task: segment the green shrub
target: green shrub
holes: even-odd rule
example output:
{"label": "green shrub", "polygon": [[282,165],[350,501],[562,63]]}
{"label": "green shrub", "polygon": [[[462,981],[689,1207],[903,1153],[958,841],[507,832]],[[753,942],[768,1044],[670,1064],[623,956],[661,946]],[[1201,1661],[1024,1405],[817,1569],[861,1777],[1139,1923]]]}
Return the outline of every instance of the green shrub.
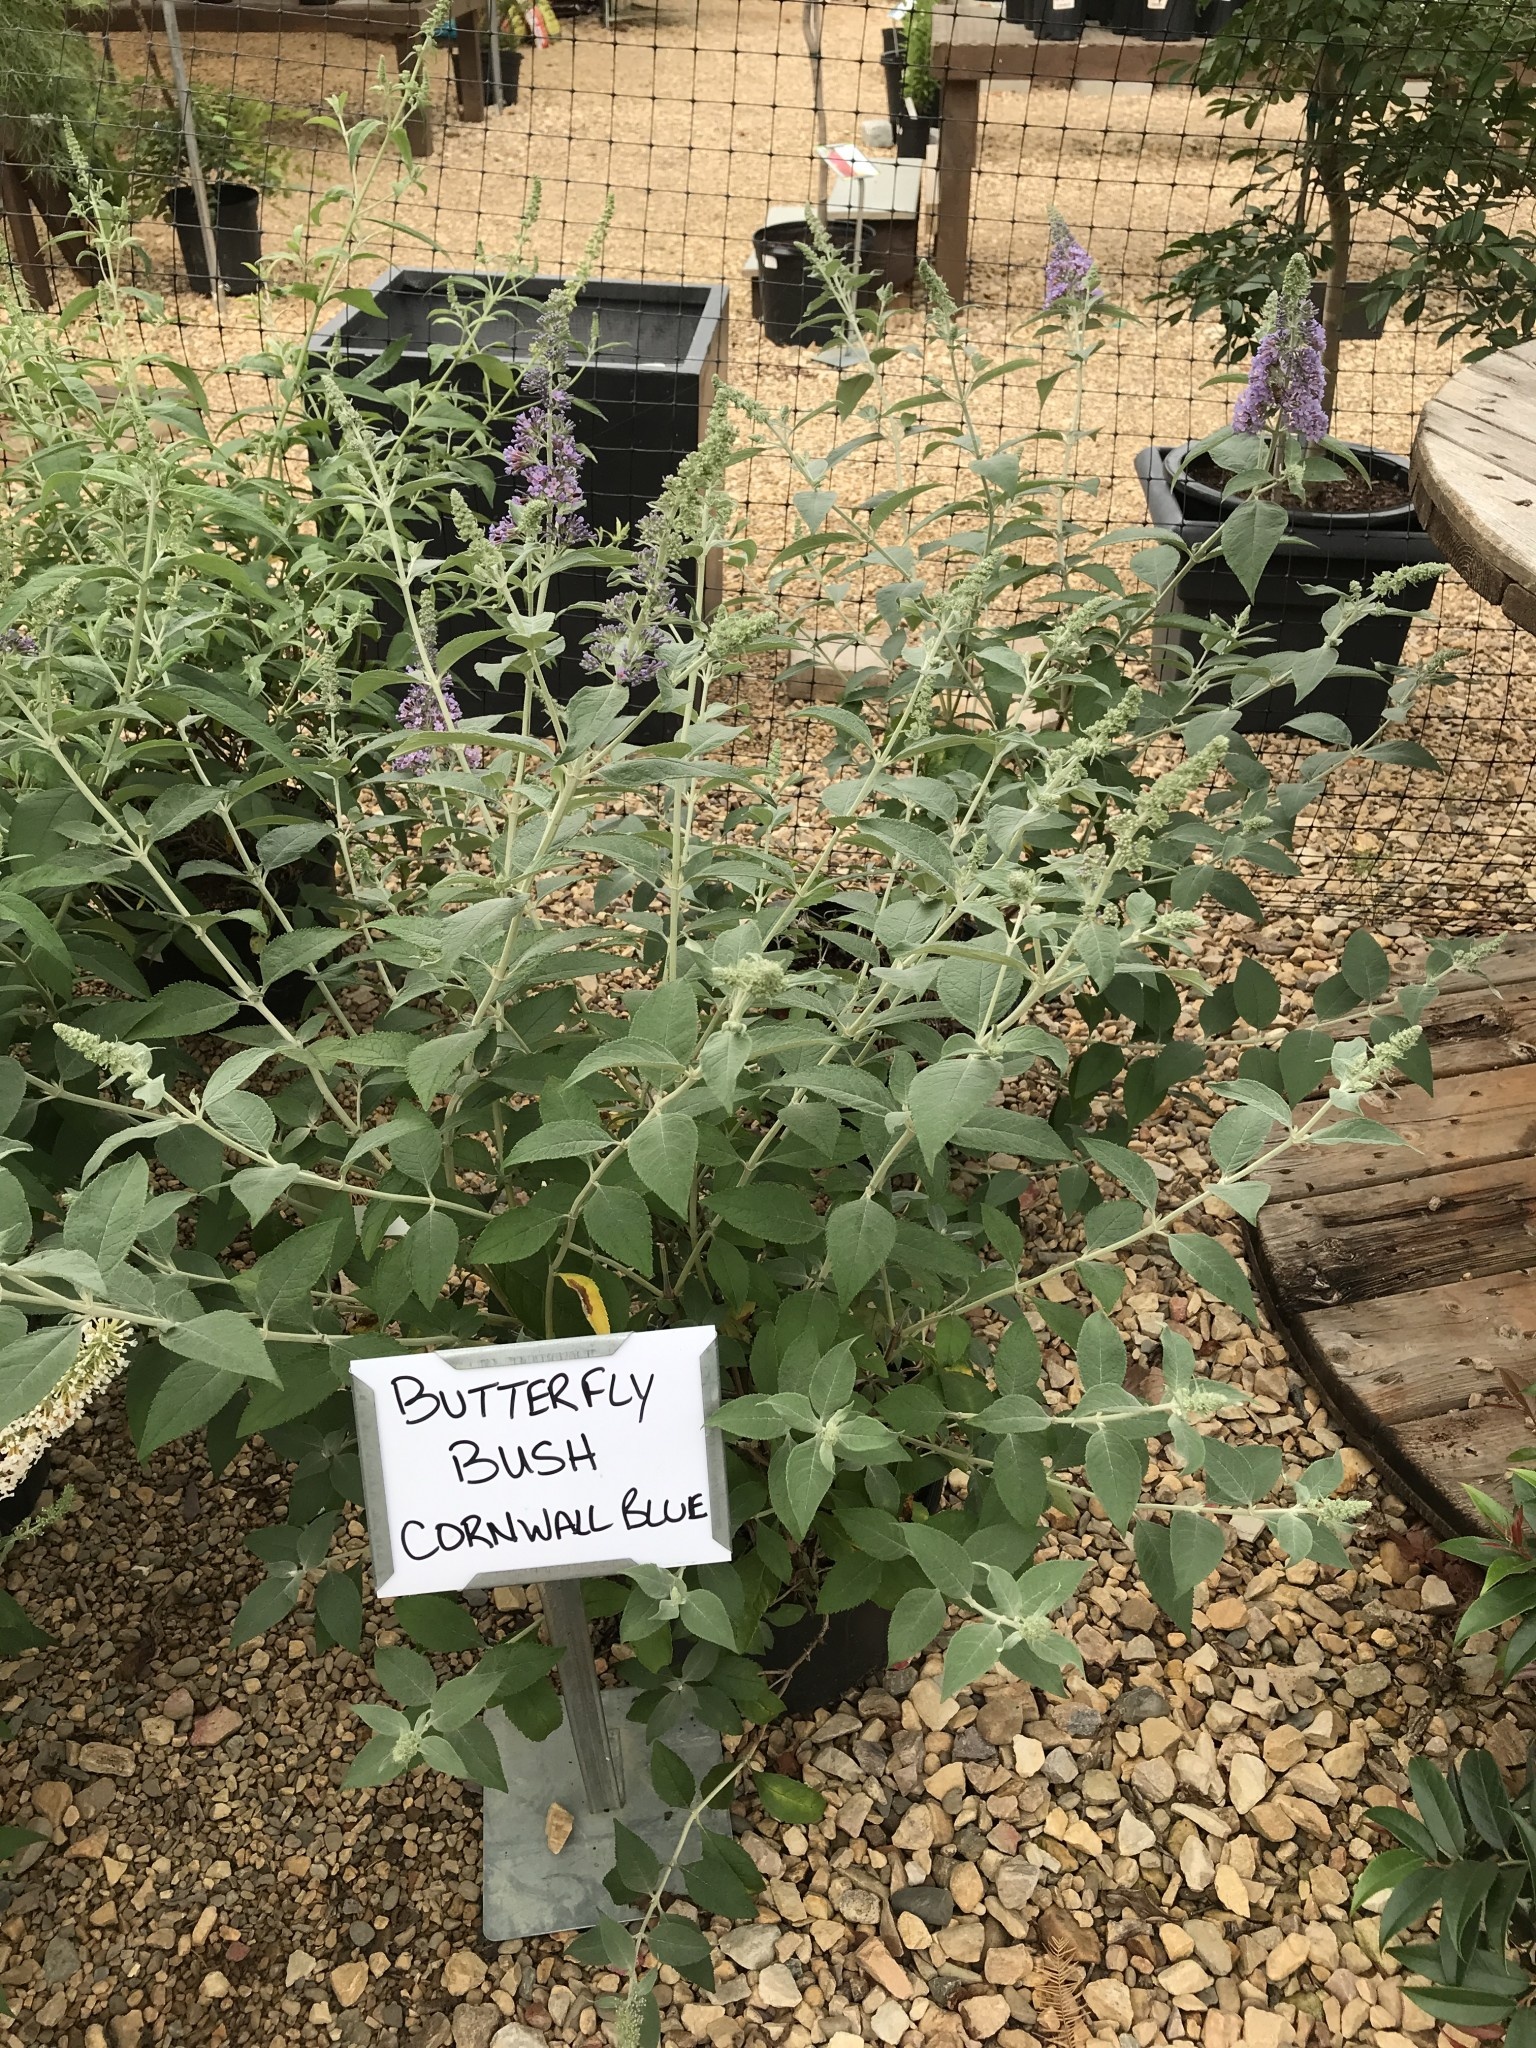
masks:
{"label": "green shrub", "polygon": [[[346,1371],[360,1354],[683,1322],[719,1329],[735,1557],[694,1571],[639,1570],[605,1588],[654,1737],[690,1711],[726,1732],[773,1715],[773,1625],[874,1600],[890,1610],[890,1656],[920,1653],[960,1608],[944,1682],[959,1688],[996,1663],[1048,1688],[1079,1655],[1055,1623],[1087,1567],[1038,1553],[1050,1508],[1098,1500],[1178,1626],[1223,1554],[1228,1516],[1257,1512],[1289,1554],[1344,1565],[1340,1460],[1300,1469],[1213,1426],[1244,1399],[1165,1328],[1158,1391],[1132,1392],[1115,1315],[1133,1246],[1254,1321],[1228,1219],[1258,1212],[1269,1162],[1303,1142],[1387,1141],[1360,1104],[1387,1075],[1428,1078],[1417,1018],[1455,953],[1435,948],[1425,982],[1391,997],[1386,955],[1361,933],[1315,998],[1316,1028],[1277,1029],[1281,990],[1252,954],[1210,985],[1194,953],[1204,906],[1263,919],[1247,875],[1292,872],[1291,826],[1351,751],[1341,727],[1303,720],[1326,743],[1278,783],[1210,693],[1316,688],[1371,594],[1342,596],[1315,652],[1264,657],[1213,625],[1202,664],[1156,691],[1144,682],[1151,629],[1191,558],[1165,538],[1085,534],[1062,481],[974,438],[979,395],[1007,369],[968,341],[935,279],[929,359],[901,352],[825,248],[819,257],[857,357],[803,422],[722,391],[705,440],[625,544],[586,535],[566,371],[576,279],[544,309],[512,448],[518,498],[491,540],[467,499],[494,476],[467,392],[477,367],[499,399],[508,374],[469,337],[380,414],[373,385],[309,367],[305,328],[255,361],[270,397],[261,412],[219,416],[186,371],[167,387],[119,352],[105,384],[34,315],[0,328],[0,386],[18,445],[4,517],[0,673],[0,1129],[0,1429],[31,1409],[75,1359],[82,1319],[111,1314],[136,1333],[124,1399],[141,1456],[198,1431],[216,1468],[258,1434],[294,1465],[287,1523],[251,1537],[268,1569],[236,1625],[250,1636],[312,1596],[321,1638],[360,1647],[364,1610],[356,1570],[328,1562],[336,1519],[360,1498]],[[546,1652],[519,1642],[438,1693],[426,1659],[385,1652],[357,1784],[431,1763],[496,1780],[478,1709],[495,1700],[535,1734],[556,1714]],[[874,637],[879,673],[812,717],[830,738],[816,834],[799,837],[733,711],[745,662],[791,662],[836,631]],[[798,535],[760,565],[729,494],[742,428],[791,471]],[[295,287],[308,322],[343,288],[381,141],[349,130],[342,232]],[[1170,1200],[1142,1147],[1170,1096],[1216,1109],[1203,1184]],[[711,1910],[743,1911],[753,1876],[712,1838],[681,1880]],[[472,1645],[464,1611],[439,1598],[396,1609],[422,1650]],[[552,578],[587,565],[611,575],[601,619],[552,609]],[[510,693],[508,714],[462,718],[454,687],[501,637],[480,671]],[[1397,730],[1424,675],[1406,672],[1369,760],[1427,761]],[[1165,1438],[1198,1488],[1143,1498],[1149,1443]],[[590,683],[562,702],[550,678],[566,636],[590,635]],[[1252,587],[1269,545],[1234,516],[1217,543]],[[621,1840],[619,1890],[659,1894],[662,1872]],[[705,613],[711,556],[752,594]],[[418,537],[449,516],[463,547],[436,567]],[[1046,1346],[1076,1361],[1067,1395],[1041,1376]],[[846,463],[879,447],[881,474],[845,486]],[[641,745],[638,720],[659,708],[677,736]],[[1095,301],[1064,321],[1082,359]]]}

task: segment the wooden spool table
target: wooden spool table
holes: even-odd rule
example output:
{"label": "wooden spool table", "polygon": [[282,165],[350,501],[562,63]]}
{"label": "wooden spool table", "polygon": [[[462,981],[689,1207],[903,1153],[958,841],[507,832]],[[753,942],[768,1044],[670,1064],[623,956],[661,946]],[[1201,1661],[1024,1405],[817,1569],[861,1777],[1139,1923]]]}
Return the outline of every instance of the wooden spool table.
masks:
{"label": "wooden spool table", "polygon": [[943,89],[938,194],[935,206],[934,266],[956,299],[963,299],[967,289],[974,176],[977,164],[981,85],[990,80],[1086,81],[1168,85],[1171,71],[1194,64],[1204,47],[1202,40],[1159,41],[1121,36],[1090,25],[1078,41],[1042,41],[1026,28],[1006,22],[1002,8],[988,0],[941,0],[933,15],[931,66]]}
{"label": "wooden spool table", "polygon": [[1536,341],[1494,354],[1457,372],[1424,408],[1411,452],[1411,484],[1414,502],[1423,525],[1464,580],[1523,630],[1536,633]]}
{"label": "wooden spool table", "polygon": [[[1501,1492],[1508,1454],[1536,1434],[1500,1375],[1507,1369],[1516,1388],[1536,1382],[1536,938],[1523,936],[1483,963],[1488,978],[1459,976],[1425,1015],[1436,1091],[1383,1091],[1366,1103],[1370,1115],[1404,1134],[1410,1144],[1304,1149],[1266,1174],[1274,1193],[1250,1235],[1257,1277],[1297,1363],[1353,1438],[1368,1450],[1399,1490],[1441,1527],[1476,1527],[1464,1484]],[[1352,1036],[1348,1019],[1331,1028]]]}

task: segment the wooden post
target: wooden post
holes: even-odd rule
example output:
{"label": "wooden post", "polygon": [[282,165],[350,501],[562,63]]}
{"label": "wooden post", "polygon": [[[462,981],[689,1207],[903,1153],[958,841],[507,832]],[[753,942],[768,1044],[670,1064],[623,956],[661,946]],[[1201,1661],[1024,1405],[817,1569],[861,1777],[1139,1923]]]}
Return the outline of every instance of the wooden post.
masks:
{"label": "wooden post", "polygon": [[944,78],[940,142],[939,177],[933,265],[957,302],[965,300],[968,285],[969,239],[979,120],[979,80],[952,76]]}
{"label": "wooden post", "polygon": [[0,159],[0,213],[17,268],[35,304],[42,310],[51,309],[56,301],[52,281],[33,219],[31,199],[24,176],[15,164]]}
{"label": "wooden post", "polygon": [[207,187],[202,171],[189,80],[181,44],[175,0],[161,0],[162,14],[183,134],[189,181],[192,187],[211,293],[217,306],[223,304],[224,293]]}
{"label": "wooden post", "polygon": [[595,1669],[579,1579],[542,1582],[539,1589],[551,1645],[560,1644],[566,1651],[558,1669],[563,1703],[590,1811],[600,1814],[618,1812],[624,1805],[623,1771],[610,1739]]}

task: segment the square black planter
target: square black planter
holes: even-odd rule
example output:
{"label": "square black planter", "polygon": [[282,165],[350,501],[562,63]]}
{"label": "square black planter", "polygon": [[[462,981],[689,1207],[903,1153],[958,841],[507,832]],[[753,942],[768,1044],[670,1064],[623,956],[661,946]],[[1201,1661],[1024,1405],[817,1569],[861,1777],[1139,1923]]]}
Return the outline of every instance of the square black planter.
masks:
{"label": "square black planter", "polygon": [[[726,356],[725,287],[593,278],[581,289],[572,323],[571,392],[587,408],[576,412],[576,438],[590,452],[582,474],[589,524],[602,535],[621,523],[634,530],[681,459],[698,447]],[[465,338],[469,317],[452,303],[455,290],[504,282],[485,273],[397,266],[369,287],[381,313],[352,309],[318,329],[311,344],[311,355],[349,378],[365,378],[377,396],[352,395],[385,425],[393,412],[388,391],[428,375],[430,346],[451,346]],[[477,333],[478,350],[510,363],[526,363],[542,305],[565,280],[541,275],[522,281],[517,302],[502,304]],[[495,440],[508,440],[522,402],[514,391],[496,391],[487,400],[484,376],[468,365],[449,374],[459,399],[485,405],[485,422]],[[556,610],[603,599],[607,580],[596,571],[571,571],[557,580],[552,594]],[[590,679],[580,668],[580,640],[590,626],[573,624],[554,682],[563,696]],[[417,533],[429,558],[459,553],[461,544],[447,516]],[[470,674],[459,677],[461,703],[468,716],[508,708]],[[501,515],[516,492],[516,480],[499,476],[474,508],[489,523]],[[484,622],[457,615],[442,633],[472,630]],[[492,644],[474,658],[489,663],[511,650]],[[585,361],[595,328],[597,356]]]}
{"label": "square black planter", "polygon": [[[1231,620],[1247,607],[1261,635],[1256,652],[1300,652],[1322,644],[1322,619],[1339,590],[1393,568],[1439,560],[1442,554],[1410,511],[1400,526],[1376,531],[1321,525],[1306,528],[1306,538],[1284,539],[1263,574],[1252,602],[1232,570],[1219,558],[1203,563],[1184,576],[1175,602],[1178,615]],[[1412,618],[1390,615],[1362,621],[1345,632],[1338,657],[1342,668],[1374,671],[1366,675],[1334,674],[1309,693],[1299,707],[1290,689],[1272,691],[1242,711],[1240,732],[1279,731],[1299,712],[1331,714],[1341,720],[1358,743],[1377,731],[1391,684],[1373,672],[1401,661]],[[1218,532],[1221,520],[1190,515],[1168,480],[1164,466],[1172,443],[1140,450],[1134,460],[1152,521],[1194,548]],[[1393,600],[1396,611],[1417,614],[1429,608],[1436,582],[1426,578]],[[1170,623],[1157,626],[1154,644],[1199,655],[1197,635]]]}

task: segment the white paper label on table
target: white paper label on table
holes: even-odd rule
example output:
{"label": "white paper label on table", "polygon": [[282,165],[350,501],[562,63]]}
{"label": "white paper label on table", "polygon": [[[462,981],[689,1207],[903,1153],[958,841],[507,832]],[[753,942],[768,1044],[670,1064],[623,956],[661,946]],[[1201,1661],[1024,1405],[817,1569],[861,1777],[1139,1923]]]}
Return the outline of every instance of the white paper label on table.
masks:
{"label": "white paper label on table", "polygon": [[730,1550],[722,1440],[704,1421],[719,1401],[714,1329],[686,1328],[355,1361],[351,1367],[377,1591],[383,1597],[590,1575],[647,1563],[669,1568],[728,1560]]}
{"label": "white paper label on table", "polygon": [[858,145],[851,143],[836,143],[820,146],[816,152],[838,176],[851,179],[864,179],[876,176],[880,167]]}

